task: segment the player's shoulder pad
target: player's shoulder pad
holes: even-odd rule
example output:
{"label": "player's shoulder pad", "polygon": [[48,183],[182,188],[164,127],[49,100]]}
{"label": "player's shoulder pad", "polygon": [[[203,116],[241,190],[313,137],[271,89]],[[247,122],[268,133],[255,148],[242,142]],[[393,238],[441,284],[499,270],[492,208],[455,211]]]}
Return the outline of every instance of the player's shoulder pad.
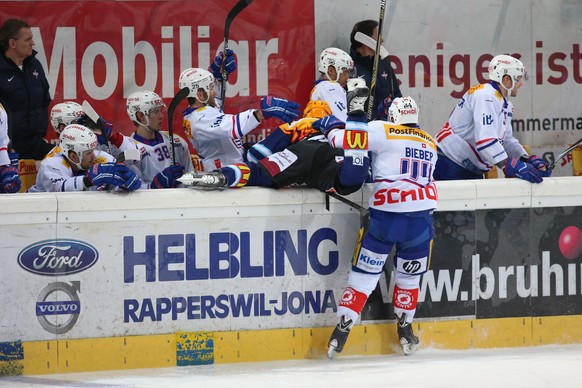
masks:
{"label": "player's shoulder pad", "polygon": [[479,84],[470,88],[467,92],[470,95],[479,90],[483,90],[485,88],[485,84]]}

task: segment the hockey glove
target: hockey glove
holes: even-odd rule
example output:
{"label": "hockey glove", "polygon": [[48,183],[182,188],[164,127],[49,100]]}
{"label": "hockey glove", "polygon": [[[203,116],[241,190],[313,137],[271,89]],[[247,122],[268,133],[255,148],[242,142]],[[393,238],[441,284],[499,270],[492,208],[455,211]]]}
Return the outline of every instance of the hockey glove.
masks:
{"label": "hockey glove", "polygon": [[342,129],[345,128],[345,123],[334,116],[330,115],[317,120],[312,123],[312,127],[322,132],[326,136],[334,129],[338,128]]}
{"label": "hockey glove", "polygon": [[6,165],[4,166],[0,166],[0,193],[18,193],[21,187],[21,182],[17,166],[11,165]]}
{"label": "hockey glove", "polygon": [[127,191],[134,191],[140,189],[142,185],[142,182],[140,178],[130,169],[125,165],[122,164],[121,166],[125,167],[123,174],[124,184],[120,187],[123,189]]}
{"label": "hockey glove", "polygon": [[172,165],[167,167],[156,175],[150,184],[150,189],[168,188],[172,188],[176,187],[178,183],[177,178],[179,178],[183,175],[185,170],[184,166],[176,165]]}
{"label": "hockey glove", "polygon": [[365,104],[368,98],[369,93],[369,89],[366,84],[364,79],[360,78],[352,78],[347,81],[347,91],[346,98],[348,115],[353,116],[365,116]]}
{"label": "hockey glove", "polygon": [[93,165],[86,173],[86,179],[84,180],[86,187],[99,186],[104,186],[108,185],[120,187],[125,184],[127,175],[128,167],[122,164],[120,164],[109,162],[110,163],[97,164]]}
{"label": "hockey glove", "polygon": [[388,97],[381,101],[381,102],[378,106],[377,112],[377,116],[376,116],[378,120],[388,121],[388,111],[390,106],[392,102],[392,97]]}
{"label": "hockey glove", "polygon": [[539,172],[542,177],[547,177],[551,176],[552,173],[552,169],[548,169],[547,163],[541,158],[535,155],[530,155],[525,162],[530,164],[534,166]]}
{"label": "hockey glove", "polygon": [[515,177],[526,180],[532,183],[541,183],[543,180],[542,176],[538,170],[532,165],[528,163],[522,161],[516,158],[509,158],[506,162],[504,169],[505,177]]}
{"label": "hockey glove", "polygon": [[285,122],[291,122],[297,118],[301,112],[299,111],[300,106],[298,103],[284,99],[270,96],[265,96],[261,101],[261,109],[264,117],[267,118],[275,117],[280,119]]}
{"label": "hockey glove", "polygon": [[[209,69],[212,73],[216,80],[222,80],[222,73],[223,59],[224,53],[222,50],[214,59],[213,63],[211,64]],[[236,70],[237,64],[236,66],[235,58],[233,50],[229,49],[226,52],[226,60],[225,65],[227,74],[229,74]]]}
{"label": "hockey glove", "polygon": [[90,129],[96,134],[99,144],[104,145],[108,145],[113,132],[113,125],[105,120],[101,117],[98,118],[99,123],[96,123],[84,113],[74,122],[76,123],[85,126]]}

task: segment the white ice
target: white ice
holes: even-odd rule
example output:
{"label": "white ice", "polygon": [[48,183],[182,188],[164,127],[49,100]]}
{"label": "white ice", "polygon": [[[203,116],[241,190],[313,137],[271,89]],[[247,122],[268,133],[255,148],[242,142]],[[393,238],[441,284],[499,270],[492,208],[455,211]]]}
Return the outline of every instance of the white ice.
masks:
{"label": "white ice", "polygon": [[559,388],[582,388],[582,345],[564,345],[521,348],[453,351],[449,350],[420,349],[416,354],[409,356],[395,355],[356,357],[343,357],[339,355],[333,360],[326,359],[229,364],[183,367],[32,376],[5,377],[0,379],[0,387],[73,387],[90,388],[113,387],[205,387],[220,388],[225,387],[248,388],[361,387],[397,387],[401,388],[430,387],[464,388],[468,387]]}

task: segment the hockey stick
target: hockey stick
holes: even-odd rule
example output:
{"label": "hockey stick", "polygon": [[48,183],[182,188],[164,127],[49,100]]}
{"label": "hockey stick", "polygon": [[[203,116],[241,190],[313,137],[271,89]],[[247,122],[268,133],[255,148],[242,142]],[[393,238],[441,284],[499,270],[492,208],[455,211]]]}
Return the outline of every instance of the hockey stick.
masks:
{"label": "hockey stick", "polygon": [[582,139],[579,139],[579,140],[569,147],[562,152],[548,165],[548,169],[553,169],[556,163],[562,159],[566,156],[576,148],[582,144]]}
{"label": "hockey stick", "polygon": [[184,87],[174,96],[170,103],[168,110],[168,130],[170,138],[171,143],[170,144],[170,153],[172,161],[172,165],[176,165],[175,156],[174,139],[173,134],[174,136],[173,125],[173,118],[174,112],[177,107],[183,99],[184,99],[189,95],[190,91],[188,87]]}
{"label": "hockey stick", "polygon": [[376,42],[376,47],[374,57],[372,76],[370,86],[369,96],[368,103],[368,110],[367,115],[368,121],[371,121],[373,117],[373,108],[374,98],[377,80],[382,38],[382,28],[384,17],[386,5],[386,0],[381,0],[380,12],[378,26],[378,36]]}
{"label": "hockey stick", "polygon": [[[373,39],[373,38],[359,31],[355,33],[354,39],[359,43],[363,44],[371,49],[375,50],[377,46],[377,41]],[[382,60],[389,56],[389,52],[388,51],[385,47],[381,45],[380,48],[380,57]]]}
{"label": "hockey stick", "polygon": [[[88,101],[84,100],[82,103],[82,107],[83,111],[96,126],[100,130],[102,135],[107,136],[104,134],[106,123],[98,114]],[[122,152],[117,156],[116,161],[119,163],[129,161],[137,162],[141,160],[141,156],[138,149],[129,149]],[[107,153],[111,154],[111,147],[109,141],[105,136],[106,145],[105,143]]]}
{"label": "hockey stick", "polygon": [[221,72],[222,72],[222,79],[221,96],[222,110],[224,111],[226,91],[226,87],[228,75],[226,68],[226,55],[228,48],[228,42],[230,26],[237,15],[255,0],[239,0],[228,13],[225,24],[224,32],[223,55],[223,60]]}
{"label": "hockey stick", "polygon": [[340,201],[357,210],[360,214],[360,226],[353,256],[354,260],[358,254],[361,246],[362,240],[366,234],[369,228],[370,224],[370,214],[369,209],[362,206],[334,192],[326,192],[326,209],[329,210],[329,198],[330,196]]}

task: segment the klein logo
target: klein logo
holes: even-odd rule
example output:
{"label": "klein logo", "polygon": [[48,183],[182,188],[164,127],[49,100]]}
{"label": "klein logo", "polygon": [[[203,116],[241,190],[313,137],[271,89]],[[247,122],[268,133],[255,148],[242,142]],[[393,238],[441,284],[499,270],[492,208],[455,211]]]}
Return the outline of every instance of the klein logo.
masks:
{"label": "klein logo", "polygon": [[81,241],[70,239],[57,239],[53,240],[44,240],[28,246],[21,251],[18,256],[18,263],[24,269],[32,273],[45,276],[58,276],[78,273],[91,267],[97,262],[98,256],[97,250],[89,244]]}

